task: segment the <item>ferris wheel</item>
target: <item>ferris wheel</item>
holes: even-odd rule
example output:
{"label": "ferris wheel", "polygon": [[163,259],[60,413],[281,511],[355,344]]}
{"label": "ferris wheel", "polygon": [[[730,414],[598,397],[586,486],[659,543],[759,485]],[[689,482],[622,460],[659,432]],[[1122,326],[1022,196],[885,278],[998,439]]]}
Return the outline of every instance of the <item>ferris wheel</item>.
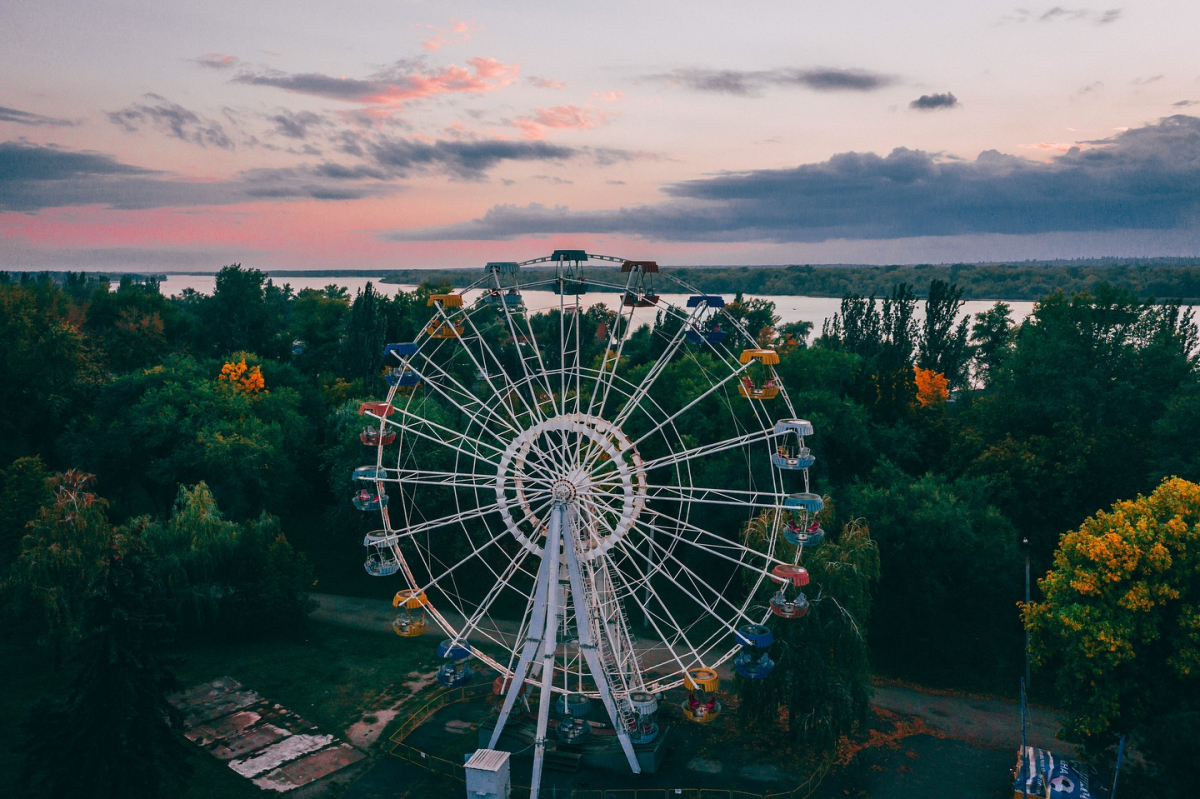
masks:
{"label": "ferris wheel", "polygon": [[[528,262],[489,262],[477,284],[457,292],[428,295],[429,320],[414,341],[386,345],[386,399],[362,404],[362,442],[375,458],[353,472],[354,506],[380,515],[382,526],[366,536],[366,571],[375,576],[399,575],[407,585],[395,595],[397,634],[423,635],[432,622],[441,630],[439,682],[452,688],[472,680],[472,659],[495,671],[494,691],[504,698],[487,748],[496,748],[516,706],[529,710],[527,695],[538,690],[532,787],[537,795],[553,703],[560,717],[552,734],[560,745],[581,744],[594,728],[585,718],[597,700],[633,772],[641,771],[638,752],[660,736],[655,714],[663,691],[684,687],[683,714],[692,721],[707,722],[719,714],[717,668],[729,661],[745,679],[766,678],[773,668],[769,619],[793,620],[808,613],[802,552],[824,538],[816,517],[824,503],[809,487],[811,424],[798,418],[775,369],[779,354],[761,346],[721,296],[703,294],[659,271],[658,264],[561,249]],[[582,308],[584,294],[605,292],[617,309]],[[747,523],[765,512],[754,540],[741,534]],[[584,271],[585,262],[610,266],[599,278]],[[680,293],[661,295],[664,280]]]}

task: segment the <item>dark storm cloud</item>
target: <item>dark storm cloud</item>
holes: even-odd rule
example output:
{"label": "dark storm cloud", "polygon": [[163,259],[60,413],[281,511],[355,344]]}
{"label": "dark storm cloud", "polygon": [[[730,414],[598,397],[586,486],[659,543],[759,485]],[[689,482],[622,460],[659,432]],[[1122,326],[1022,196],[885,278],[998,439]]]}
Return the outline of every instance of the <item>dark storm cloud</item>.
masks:
{"label": "dark storm cloud", "polygon": [[1200,225],[1200,118],[1174,115],[1146,127],[1129,130],[1088,149],[1074,148],[1047,164],[987,150],[973,161],[940,159],[926,152],[898,148],[885,157],[870,153],[842,153],[825,161],[792,168],[733,173],[669,185],[664,192],[671,198],[658,204],[596,212],[574,212],[562,207],[496,205],[482,218],[447,227],[387,234],[395,240],[484,240],[571,233],[634,235],[652,240],[814,242],[836,239],[874,239],[992,233],[1013,234],[1083,231],[1194,229]]}
{"label": "dark storm cloud", "polygon": [[45,116],[0,106],[0,122],[8,122],[30,126],[40,127],[45,126],[72,126],[76,123],[69,120]]}
{"label": "dark storm cloud", "polygon": [[561,161],[581,155],[581,149],[540,142],[526,142],[499,140],[425,142],[416,140],[384,137],[366,144],[370,160],[397,176],[406,176],[414,172],[441,171],[461,179],[478,180],[483,178],[487,170],[504,161]]}
{"label": "dark storm cloud", "polygon": [[143,97],[149,103],[136,103],[124,109],[106,114],[110,121],[130,132],[135,132],[146,124],[177,139],[202,146],[213,146],[230,150],[234,149],[234,143],[219,121],[203,117],[157,94],[148,94]]}
{"label": "dark storm cloud", "polygon": [[948,92],[946,93],[938,93],[921,96],[910,103],[910,108],[918,110],[936,110],[952,108],[958,106],[958,101],[954,94]]}
{"label": "dark storm cloud", "polygon": [[343,200],[393,193],[401,187],[367,179],[371,174],[340,174],[333,167],[247,170],[231,180],[202,182],[185,180],[169,174],[125,164],[105,154],[18,142],[0,143],[0,210],[30,212],[52,207],[97,205],[120,209],[135,209],[236,204],[266,198]]}
{"label": "dark storm cloud", "polygon": [[697,69],[677,69],[668,74],[652,76],[650,78],[698,91],[748,97],[759,96],[770,87],[799,88],[828,92],[850,91],[857,92],[868,92],[888,87],[897,81],[893,76],[857,69],[816,68],[812,69],[779,69],[754,71]]}

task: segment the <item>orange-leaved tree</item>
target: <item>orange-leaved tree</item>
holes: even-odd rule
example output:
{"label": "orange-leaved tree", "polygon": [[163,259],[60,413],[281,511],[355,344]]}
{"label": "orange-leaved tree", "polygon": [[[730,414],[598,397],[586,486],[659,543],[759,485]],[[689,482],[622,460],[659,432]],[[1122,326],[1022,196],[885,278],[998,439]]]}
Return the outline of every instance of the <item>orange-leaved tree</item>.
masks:
{"label": "orange-leaved tree", "polygon": [[1118,734],[1132,733],[1146,741],[1163,740],[1164,724],[1192,724],[1173,715],[1200,711],[1200,485],[1170,477],[1148,496],[1114,504],[1109,512],[1100,511],[1061,538],[1052,571],[1039,582],[1045,599],[1023,608],[1035,665],[1055,670],[1058,695],[1066,711],[1065,732],[1094,752],[1110,744]]}

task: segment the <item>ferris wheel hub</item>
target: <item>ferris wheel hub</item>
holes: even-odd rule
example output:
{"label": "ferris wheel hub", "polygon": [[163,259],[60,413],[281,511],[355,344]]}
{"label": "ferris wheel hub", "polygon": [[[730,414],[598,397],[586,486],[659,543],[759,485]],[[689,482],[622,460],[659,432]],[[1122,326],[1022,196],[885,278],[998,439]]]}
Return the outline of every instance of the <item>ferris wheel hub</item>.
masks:
{"label": "ferris wheel hub", "polygon": [[560,506],[565,505],[576,499],[577,493],[576,485],[571,481],[567,479],[559,479],[552,484],[551,491],[551,497],[554,504]]}
{"label": "ferris wheel hub", "polygon": [[647,485],[641,457],[632,441],[613,423],[595,414],[567,413],[544,420],[524,430],[510,441],[500,460],[494,485],[501,518],[514,537],[533,553],[541,554],[540,540],[545,533],[550,507],[572,505],[576,510],[572,517],[578,521],[584,559],[596,558],[616,544],[632,527],[645,504]]}

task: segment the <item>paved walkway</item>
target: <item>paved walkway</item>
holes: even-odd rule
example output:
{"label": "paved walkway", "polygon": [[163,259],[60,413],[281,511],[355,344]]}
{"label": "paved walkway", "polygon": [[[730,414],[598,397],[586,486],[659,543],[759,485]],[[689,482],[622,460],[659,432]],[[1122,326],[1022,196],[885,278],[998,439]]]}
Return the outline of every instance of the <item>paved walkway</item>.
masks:
{"label": "paved walkway", "polygon": [[[928,691],[917,687],[881,682],[875,686],[873,704],[881,709],[919,717],[931,728],[951,738],[994,749],[1017,751],[1020,744],[1020,716],[1017,704],[1010,701]],[[396,613],[388,600],[325,594],[311,594],[318,606],[311,616],[315,620],[350,628],[391,633],[391,625]],[[1064,753],[1074,751],[1071,746],[1057,739],[1058,713],[1052,710],[1029,708],[1026,728],[1028,744]],[[507,637],[516,634],[516,625],[501,622],[496,632]],[[432,626],[428,634],[438,635],[441,631]],[[451,618],[452,624],[461,621]]]}

